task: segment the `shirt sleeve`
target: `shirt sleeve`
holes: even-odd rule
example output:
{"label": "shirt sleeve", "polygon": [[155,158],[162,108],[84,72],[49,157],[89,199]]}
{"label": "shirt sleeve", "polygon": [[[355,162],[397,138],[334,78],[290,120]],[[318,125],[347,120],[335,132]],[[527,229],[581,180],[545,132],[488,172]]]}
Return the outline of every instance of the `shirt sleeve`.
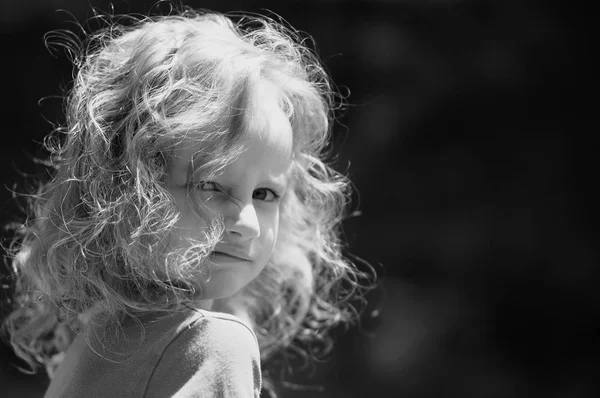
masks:
{"label": "shirt sleeve", "polygon": [[232,318],[203,317],[181,331],[166,347],[151,376],[144,397],[173,397],[182,398],[201,397],[205,398],[222,397],[256,398],[260,396],[261,384],[260,361],[258,346],[255,335],[245,324]]}

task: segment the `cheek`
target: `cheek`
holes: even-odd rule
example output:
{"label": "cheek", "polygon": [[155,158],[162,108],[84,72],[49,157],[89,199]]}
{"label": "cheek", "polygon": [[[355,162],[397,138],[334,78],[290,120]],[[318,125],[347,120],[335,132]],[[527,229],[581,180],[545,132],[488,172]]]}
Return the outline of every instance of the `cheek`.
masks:
{"label": "cheek", "polygon": [[187,193],[184,189],[177,192],[173,192],[176,206],[180,214],[180,216],[171,234],[171,242],[173,247],[181,247],[187,245],[187,241],[189,238],[198,239],[204,236],[203,233],[207,226],[207,222],[197,215],[190,200]]}
{"label": "cheek", "polygon": [[197,237],[204,236],[204,232],[206,228],[207,224],[204,220],[200,218],[194,213],[190,214],[186,214],[182,213],[179,220],[176,225],[174,231],[179,235],[186,237],[191,237],[195,238]]}

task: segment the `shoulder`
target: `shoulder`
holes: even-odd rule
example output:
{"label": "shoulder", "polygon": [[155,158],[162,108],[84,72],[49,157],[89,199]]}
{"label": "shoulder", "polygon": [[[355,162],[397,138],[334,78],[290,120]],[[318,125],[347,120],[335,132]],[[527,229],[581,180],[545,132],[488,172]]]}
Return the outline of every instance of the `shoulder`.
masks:
{"label": "shoulder", "polygon": [[228,313],[211,311],[196,309],[190,309],[190,317],[205,324],[212,329],[226,329],[238,331],[251,336],[256,340],[256,337],[252,328],[238,317]]}
{"label": "shoulder", "polygon": [[160,315],[152,314],[136,319],[137,324],[131,322],[127,330],[139,333],[139,324],[144,324],[144,333],[149,340],[161,340],[164,349],[168,344],[187,342],[210,342],[217,343],[221,341],[230,343],[233,338],[258,345],[256,336],[253,330],[239,318],[231,314],[197,309],[189,308],[183,311],[179,311],[166,315]]}
{"label": "shoulder", "polygon": [[190,310],[189,312],[178,314],[179,321],[174,323],[176,331],[164,349],[148,385],[148,396],[173,396],[175,391],[181,396],[196,396],[196,389],[200,388],[207,396],[219,395],[226,391],[231,394],[225,396],[246,397],[255,397],[260,390],[261,382],[260,359],[258,344],[254,332],[242,321],[231,315],[201,310]]}
{"label": "shoulder", "polygon": [[188,318],[183,324],[179,334],[181,336],[186,335],[188,338],[193,337],[216,343],[223,342],[231,343],[233,339],[240,340],[258,345],[256,336],[253,330],[239,318],[230,314],[203,310],[193,309],[188,313]]}
{"label": "shoulder", "polygon": [[188,324],[178,335],[177,340],[182,340],[180,343],[187,341],[194,343],[189,346],[191,351],[202,351],[203,355],[218,354],[220,358],[225,359],[233,357],[239,358],[245,356],[258,360],[259,356],[258,344],[256,336],[254,332],[249,326],[233,315],[203,310],[192,310]]}

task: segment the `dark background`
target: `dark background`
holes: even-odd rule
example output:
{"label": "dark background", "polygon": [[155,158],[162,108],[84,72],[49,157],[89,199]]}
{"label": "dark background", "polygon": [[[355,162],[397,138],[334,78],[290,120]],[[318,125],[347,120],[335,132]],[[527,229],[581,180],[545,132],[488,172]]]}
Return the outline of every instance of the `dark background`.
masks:
{"label": "dark background", "polygon": [[[560,3],[510,0],[264,1],[189,1],[188,5],[222,11],[274,11],[314,37],[324,63],[342,90],[351,89],[350,106],[335,129],[335,141],[340,153],[336,168],[348,171],[358,190],[353,207],[363,213],[346,221],[345,230],[352,252],[371,263],[381,276],[382,287],[373,293],[361,327],[342,334],[329,361],[317,365],[312,373],[297,373],[292,381],[323,385],[323,390],[283,390],[281,397],[547,397],[584,398],[596,396],[599,296],[595,289],[598,273],[597,227],[596,125],[591,56],[597,44],[586,45],[591,26],[584,16],[593,14],[577,2]],[[8,189],[22,180],[21,172],[33,172],[31,157],[39,151],[37,141],[52,129],[48,121],[59,121],[61,87],[69,87],[71,68],[63,54],[52,57],[43,44],[43,34],[53,29],[74,27],[66,10],[81,22],[92,15],[90,4],[109,12],[108,1],[24,0],[2,2],[2,121],[0,210],[3,224],[18,215]],[[47,383],[43,376],[26,376],[14,369],[11,350],[1,346],[0,396],[41,396]],[[153,1],[113,1],[115,13],[147,12]]]}

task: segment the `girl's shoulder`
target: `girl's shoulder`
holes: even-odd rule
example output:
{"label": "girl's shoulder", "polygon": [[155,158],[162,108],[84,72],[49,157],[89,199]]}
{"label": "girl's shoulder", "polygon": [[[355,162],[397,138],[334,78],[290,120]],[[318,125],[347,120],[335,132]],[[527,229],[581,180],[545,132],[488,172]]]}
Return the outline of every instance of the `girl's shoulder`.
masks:
{"label": "girl's shoulder", "polygon": [[[259,348],[256,337],[252,329],[238,318],[229,314],[196,309],[177,313],[167,324],[171,332],[161,335],[163,336],[173,335],[163,347],[161,358],[156,365],[148,384],[147,391],[153,393],[148,396],[170,396],[175,391],[182,392],[200,385],[208,396],[237,396],[241,392],[253,392],[245,396],[258,396],[261,389],[261,374]],[[158,323],[169,321],[166,319]]]}
{"label": "girl's shoulder", "polygon": [[146,336],[159,335],[166,337],[181,334],[184,330],[199,329],[210,331],[217,329],[229,329],[256,337],[251,327],[239,317],[228,313],[208,310],[190,307],[186,307],[182,309],[170,312],[150,312],[128,317],[122,324],[123,329],[126,333],[143,329]]}
{"label": "girl's shoulder", "polygon": [[249,325],[236,316],[226,313],[193,308],[187,308],[167,315],[156,316],[150,319],[140,317],[143,327],[145,338],[145,349],[151,348],[156,352],[162,352],[163,356],[167,356],[176,351],[187,358],[208,357],[215,355],[223,359],[245,357],[252,362],[260,359],[257,337]]}
{"label": "girl's shoulder", "polygon": [[187,334],[200,336],[203,339],[214,340],[215,343],[225,338],[239,338],[245,341],[251,340],[254,344],[258,344],[255,333],[249,325],[238,317],[228,313],[211,311],[202,309],[190,308],[176,316],[180,321],[171,322],[172,327],[174,327],[178,335],[183,333],[187,330]]}
{"label": "girl's shoulder", "polygon": [[237,317],[228,314],[190,308],[168,313],[147,313],[128,318],[123,323],[119,333],[106,333],[99,331],[92,331],[86,336],[79,334],[69,349],[47,392],[46,397],[90,397],[111,396],[115,398],[140,396],[149,397],[170,396],[195,390],[199,386],[217,396],[223,392],[223,387],[235,397],[236,391],[260,391],[261,382],[260,357],[256,337],[253,331]]}
{"label": "girl's shoulder", "polygon": [[[138,347],[144,352],[160,353],[163,357],[174,350],[182,350],[190,354],[195,352],[203,356],[216,354],[222,356],[235,353],[230,353],[230,348],[237,344],[238,355],[244,354],[259,357],[257,336],[249,325],[236,316],[227,313],[187,307],[183,309],[167,313],[147,313],[128,318],[122,325],[123,338],[118,339],[117,347],[110,347],[112,352],[120,352],[124,348],[122,343],[128,343],[125,351],[139,353]],[[232,345],[232,340],[241,343]]]}

